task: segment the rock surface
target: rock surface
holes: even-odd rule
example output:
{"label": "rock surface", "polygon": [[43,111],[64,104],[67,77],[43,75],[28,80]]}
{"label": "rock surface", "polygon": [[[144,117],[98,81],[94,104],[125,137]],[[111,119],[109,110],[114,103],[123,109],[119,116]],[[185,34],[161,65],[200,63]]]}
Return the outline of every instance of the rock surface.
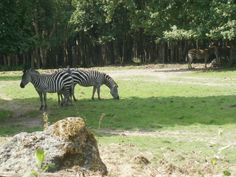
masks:
{"label": "rock surface", "polygon": [[74,168],[78,169],[78,171],[84,171],[98,174],[103,175],[107,174],[107,169],[105,165],[102,161],[100,157],[98,149],[96,140],[93,134],[87,130],[85,123],[82,118],[72,117],[58,121],[54,125],[49,126],[47,130],[40,132],[26,133],[24,132],[16,135],[6,143],[0,147],[0,173],[7,173],[5,172],[14,173],[20,175],[24,174],[29,171],[37,169],[36,163],[35,152],[38,148],[43,149],[46,154],[45,159],[45,164],[55,164],[55,166],[48,171],[54,172],[67,169]]}

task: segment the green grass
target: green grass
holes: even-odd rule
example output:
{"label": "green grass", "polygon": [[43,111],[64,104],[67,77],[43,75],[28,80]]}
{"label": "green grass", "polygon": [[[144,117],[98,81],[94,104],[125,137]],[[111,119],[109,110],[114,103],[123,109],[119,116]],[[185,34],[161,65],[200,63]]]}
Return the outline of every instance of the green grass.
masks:
{"label": "green grass", "polygon": [[[102,87],[102,94],[103,100],[97,100],[93,101],[89,98],[91,97],[92,88],[77,87],[76,91],[79,101],[72,106],[62,108],[58,107],[56,94],[48,94],[49,119],[53,122],[68,116],[80,116],[86,119],[89,127],[97,128],[100,116],[105,113],[105,117],[102,121],[102,128],[121,129],[147,129],[156,130],[162,128],[167,128],[179,126],[188,126],[200,124],[205,125],[219,125],[236,123],[234,116],[235,114],[236,96],[225,91],[225,88],[209,87],[187,85],[169,84],[164,84],[148,82],[143,82],[140,86],[140,80],[131,81],[132,83],[132,88],[130,88],[130,82],[119,81],[121,100],[112,100],[108,90],[106,87]],[[13,81],[8,84],[9,88],[5,87],[2,89],[7,97],[11,97],[14,99],[9,101],[18,104],[32,106],[32,110],[35,110],[35,115],[39,115],[42,113],[38,111],[39,105],[39,101],[38,96],[32,85],[27,85],[26,88],[22,89],[18,86],[19,82]],[[232,87],[232,93],[234,90]]]}
{"label": "green grass", "polygon": [[235,70],[236,70],[235,68],[230,68],[232,69],[226,69],[212,70],[204,71],[206,72],[201,71],[197,71],[190,74],[187,75],[194,76],[202,77],[217,78],[236,78],[236,74]]}
{"label": "green grass", "polygon": [[[101,96],[103,100],[91,100],[92,88],[81,87],[77,86],[75,91],[79,102],[74,102],[72,106],[64,107],[57,106],[57,94],[48,94],[48,116],[51,123],[69,116],[79,116],[85,119],[88,127],[92,129],[98,129],[101,116],[105,115],[101,121],[101,129],[124,130],[138,130],[168,132],[178,132],[185,131],[189,133],[189,140],[186,138],[172,136],[160,137],[127,137],[108,135],[101,135],[97,134],[98,141],[102,144],[120,143],[127,144],[133,144],[138,147],[141,151],[150,151],[157,157],[161,157],[163,153],[191,154],[193,151],[199,153],[199,162],[212,159],[216,153],[218,148],[223,147],[231,142],[234,142],[236,137],[235,133],[236,125],[236,89],[234,80],[226,81],[223,78],[236,78],[236,71],[211,71],[183,72],[182,74],[163,81],[159,81],[158,77],[142,75],[135,76],[131,75],[114,77],[119,86],[120,100],[113,100],[108,90],[104,85],[101,89]],[[13,110],[12,105],[16,105],[29,110],[24,112],[24,117],[33,117],[42,118],[42,112],[39,111],[39,99],[34,87],[30,84],[23,89],[19,87],[21,74],[19,71],[14,73],[6,73],[0,77],[0,90],[1,88],[0,101],[1,106],[0,115],[0,135],[10,135],[24,131],[32,131],[39,130],[41,125],[36,125],[32,128],[23,127],[19,125],[11,125],[12,114]],[[225,156],[225,160],[232,164],[236,164],[236,148],[233,146],[221,152]],[[216,141],[219,128],[224,131],[223,136]],[[99,68],[99,70],[104,70],[109,71],[114,68]],[[212,137],[215,141],[213,146],[209,145]],[[126,67],[125,70],[132,69],[136,69],[139,67]],[[171,160],[178,161],[177,155]],[[197,137],[191,137],[191,133],[195,133]],[[199,78],[208,80],[203,82]],[[194,82],[184,82],[189,80]],[[211,84],[203,84],[208,82]],[[3,99],[4,97],[11,99]]]}
{"label": "green grass", "polygon": [[2,122],[7,121],[7,119],[11,117],[12,113],[11,111],[0,109],[0,121]]}
{"label": "green grass", "polygon": [[[158,82],[149,76],[134,76],[126,77],[129,81],[124,80],[123,77],[116,79],[118,83],[121,100],[117,101],[112,99],[107,88],[104,85],[101,89],[102,101],[97,100],[93,101],[91,99],[92,88],[76,87],[76,95],[80,100],[69,107],[60,108],[57,104],[57,94],[48,94],[49,120],[53,122],[68,116],[80,116],[86,119],[88,126],[92,128],[97,128],[100,116],[106,114],[101,124],[102,128],[119,129],[133,129],[131,130],[146,129],[151,130],[166,129],[180,126],[183,127],[202,125],[202,126],[232,124],[236,123],[235,115],[236,97],[236,93],[235,88],[221,87],[198,85]],[[20,81],[14,78],[20,78],[20,75],[16,75],[10,80],[0,81],[1,89],[5,96],[13,99],[9,101],[0,100],[5,106],[9,102],[24,106],[31,106],[31,115],[34,110],[34,116],[41,116],[42,113],[38,111],[39,105],[39,99],[34,87],[30,84],[23,89],[19,87]],[[4,76],[9,79],[10,77]]]}

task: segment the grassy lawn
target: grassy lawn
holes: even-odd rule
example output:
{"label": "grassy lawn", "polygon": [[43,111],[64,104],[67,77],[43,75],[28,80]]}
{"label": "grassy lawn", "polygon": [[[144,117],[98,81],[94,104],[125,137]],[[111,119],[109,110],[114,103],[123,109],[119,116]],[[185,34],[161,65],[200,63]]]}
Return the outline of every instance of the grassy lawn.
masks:
{"label": "grassy lawn", "polygon": [[[110,68],[99,68],[99,70],[105,70],[112,76],[114,70],[121,73],[113,75],[119,86],[119,93],[121,98],[119,101],[111,99],[108,89],[104,85],[101,89],[101,96],[103,100],[91,100],[92,88],[76,87],[76,95],[79,101],[74,102],[72,106],[64,107],[57,106],[57,94],[48,94],[48,111],[49,121],[52,123],[63,118],[71,116],[79,116],[85,119],[89,128],[93,129],[100,144],[106,146],[113,143],[118,144],[133,144],[141,151],[147,151],[152,153],[156,157],[152,159],[153,163],[159,163],[159,159],[168,156],[171,163],[182,165],[195,156],[200,164],[207,162],[218,168],[214,167],[216,171],[220,173],[224,170],[229,170],[233,174],[232,167],[236,167],[236,146],[235,148],[236,111],[236,71],[209,71],[183,72],[176,74],[171,72],[167,73],[168,77],[164,77],[165,73],[160,73],[150,70],[150,74],[142,74],[140,70],[140,75],[132,72],[133,69],[144,69],[144,67],[128,67],[116,69]],[[5,72],[0,74],[0,102],[1,106],[0,113],[0,136],[12,135],[24,131],[31,131],[40,130],[42,126],[39,121],[42,117],[42,112],[39,111],[39,97],[31,84],[27,85],[24,89],[19,88],[21,72]],[[135,135],[127,136],[114,135],[107,133],[98,133],[99,125],[101,130],[107,130],[116,132],[121,131],[144,132],[144,136]],[[156,132],[154,136],[145,135],[145,132]],[[123,75],[121,70],[128,71],[132,73]],[[30,122],[30,126],[23,123],[32,120],[39,120]],[[213,159],[218,155],[222,157],[217,158],[217,165]],[[220,148],[225,148],[221,152]]]}

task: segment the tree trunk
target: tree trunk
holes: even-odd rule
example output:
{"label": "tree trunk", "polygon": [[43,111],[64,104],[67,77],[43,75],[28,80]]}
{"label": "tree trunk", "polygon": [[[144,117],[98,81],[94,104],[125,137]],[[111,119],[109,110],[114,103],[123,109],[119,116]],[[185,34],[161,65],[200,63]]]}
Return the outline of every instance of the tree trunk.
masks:
{"label": "tree trunk", "polygon": [[231,48],[230,57],[229,65],[231,66],[236,64],[236,37],[232,42]]}
{"label": "tree trunk", "polygon": [[3,55],[3,65],[5,65],[6,67],[7,63],[7,56]]}
{"label": "tree trunk", "polygon": [[66,67],[69,63],[68,62],[68,52],[67,45],[67,41],[64,41],[63,45],[64,57],[64,64]]}
{"label": "tree trunk", "polygon": [[162,41],[161,41],[159,45],[158,61],[158,63],[163,63],[164,64],[166,60],[166,42]]}
{"label": "tree trunk", "polygon": [[11,56],[9,55],[7,55],[7,66],[11,66]]}
{"label": "tree trunk", "polygon": [[45,48],[40,47],[39,50],[40,56],[40,60],[43,68],[45,68],[47,63],[47,49]]}
{"label": "tree trunk", "polygon": [[115,64],[115,56],[114,51],[113,42],[109,42],[108,46],[108,50],[110,54],[109,56],[110,60],[111,65],[112,64]]}

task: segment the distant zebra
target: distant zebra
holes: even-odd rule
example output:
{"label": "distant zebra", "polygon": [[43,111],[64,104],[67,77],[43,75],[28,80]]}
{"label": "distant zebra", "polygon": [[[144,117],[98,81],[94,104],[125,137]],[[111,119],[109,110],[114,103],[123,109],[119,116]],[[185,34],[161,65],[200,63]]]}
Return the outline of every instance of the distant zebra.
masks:
{"label": "distant zebra", "polygon": [[230,46],[221,46],[223,47],[219,47],[219,56],[220,60],[226,60],[224,61],[229,62],[230,58],[230,54],[231,48]]}
{"label": "distant zebra", "polygon": [[101,99],[100,94],[100,87],[104,84],[110,89],[110,93],[114,99],[119,99],[118,88],[118,86],[116,82],[108,75],[104,73],[99,72],[99,71],[90,70],[86,70],[71,68],[73,69],[70,69],[72,77],[73,77],[74,85],[72,89],[72,96],[75,102],[76,100],[74,93],[74,88],[76,84],[87,87],[92,86],[93,86],[92,99],[94,99],[94,95],[97,90],[98,99]]}
{"label": "distant zebra", "polygon": [[207,67],[207,62],[209,58],[211,55],[215,55],[215,56],[218,61],[218,48],[216,46],[210,45],[208,49],[190,49],[187,54],[186,59],[186,60],[188,63],[188,68],[191,69],[192,67],[191,63],[192,65],[193,60],[197,60],[204,59],[205,67],[206,69]]}
{"label": "distant zebra", "polygon": [[40,110],[46,110],[47,108],[46,97],[46,93],[53,93],[57,92],[64,95],[64,99],[62,103],[62,105],[67,104],[69,100],[71,90],[73,83],[73,79],[70,74],[66,71],[57,72],[52,74],[41,74],[33,69],[29,69],[23,71],[22,79],[19,87],[24,88],[30,81],[34,86],[39,95],[41,104]]}

